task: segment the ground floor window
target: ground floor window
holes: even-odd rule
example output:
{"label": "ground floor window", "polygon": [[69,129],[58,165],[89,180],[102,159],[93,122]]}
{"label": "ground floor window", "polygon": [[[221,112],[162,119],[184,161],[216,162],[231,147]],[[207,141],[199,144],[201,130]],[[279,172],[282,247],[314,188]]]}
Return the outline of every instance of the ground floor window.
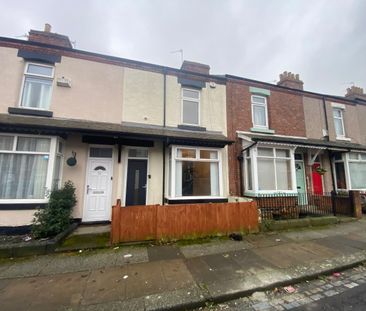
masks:
{"label": "ground floor window", "polygon": [[62,165],[61,160],[55,162],[56,148],[56,138],[33,136],[11,135],[0,135],[0,200],[36,200],[45,199],[49,190],[51,189],[54,175],[59,177]]}
{"label": "ground floor window", "polygon": [[171,190],[172,197],[186,197],[209,196],[221,196],[221,183],[220,181],[221,169],[220,150],[214,149],[184,147],[174,146],[172,150],[171,164],[172,170],[171,172],[172,176],[171,180],[174,185]]}
{"label": "ground floor window", "polygon": [[269,192],[267,191],[283,192],[294,191],[294,163],[293,150],[284,148],[276,147],[259,146],[248,150],[245,154],[244,168],[245,170],[246,190],[257,192]]}
{"label": "ground floor window", "polygon": [[349,153],[348,158],[349,171],[350,177],[351,189],[366,189],[366,154],[362,153]]}

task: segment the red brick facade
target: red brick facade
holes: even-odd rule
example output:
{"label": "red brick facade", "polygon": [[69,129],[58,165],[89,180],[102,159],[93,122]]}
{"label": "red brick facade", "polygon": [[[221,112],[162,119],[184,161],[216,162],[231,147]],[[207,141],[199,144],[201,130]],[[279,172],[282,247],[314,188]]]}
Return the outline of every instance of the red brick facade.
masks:
{"label": "red brick facade", "polygon": [[270,95],[267,99],[268,119],[269,129],[274,130],[276,134],[282,135],[306,137],[306,133],[302,94],[279,87],[233,78],[228,78],[227,85],[227,112],[228,138],[235,141],[235,144],[229,146],[229,186],[230,194],[236,196],[241,194],[240,187],[240,164],[238,157],[242,148],[241,142],[237,137],[237,131],[249,131],[253,127],[252,123],[251,108],[251,99],[250,86],[265,89],[270,91]]}

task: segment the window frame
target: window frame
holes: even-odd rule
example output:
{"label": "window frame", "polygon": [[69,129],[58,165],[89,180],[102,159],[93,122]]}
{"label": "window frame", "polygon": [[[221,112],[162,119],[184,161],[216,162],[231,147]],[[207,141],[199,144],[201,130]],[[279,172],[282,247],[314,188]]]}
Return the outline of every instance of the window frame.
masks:
{"label": "window frame", "polygon": [[[353,188],[352,186],[351,177],[351,173],[349,165],[351,163],[366,163],[366,159],[362,159],[361,154],[366,154],[366,153],[362,152],[352,151],[354,152],[350,152],[358,155],[358,159],[351,159],[350,157],[350,153],[346,153],[344,164],[345,162],[345,169],[347,189],[341,189],[339,190],[348,190],[348,189],[353,190],[359,190],[363,191],[366,190],[366,186],[365,188]],[[338,160],[333,162],[342,162]]]}
{"label": "window frame", "polygon": [[[18,105],[19,108],[46,111],[50,111],[52,94],[53,92],[53,86],[55,71],[55,66],[53,65],[46,64],[34,62],[27,62],[26,61],[25,66],[23,73],[22,81],[20,91]],[[27,77],[33,77],[51,81],[50,100],[50,101],[48,109],[46,109],[38,107],[27,107],[22,105],[23,98],[24,94],[25,82]],[[29,67],[29,65],[33,65],[38,66],[51,68],[52,70],[52,74],[51,76],[47,76],[45,75],[28,73],[27,71]]]}
{"label": "window frame", "polygon": [[[193,88],[182,87],[181,92],[181,122],[183,125],[196,126],[200,126],[201,124],[201,112],[200,114],[201,106],[201,90]],[[196,124],[192,123],[188,123],[184,122],[184,100],[197,103],[198,107],[198,123]],[[184,96],[184,90],[197,92],[198,94],[198,99],[193,98]]]}
{"label": "window frame", "polygon": [[[223,193],[223,174],[222,169],[223,167],[222,162],[222,158],[221,149],[217,148],[202,147],[198,147],[177,145],[172,145],[170,152],[171,157],[170,186],[170,195],[169,199],[180,200],[205,199],[220,199],[224,198]],[[213,162],[218,163],[218,173],[219,195],[217,196],[176,196],[176,161],[202,162],[211,163]],[[177,149],[188,149],[196,151],[196,158],[181,158],[177,157]],[[198,156],[201,150],[213,151],[217,152],[217,159],[202,159]]]}
{"label": "window frame", "polygon": [[[333,120],[335,133],[336,139],[342,139],[346,138],[346,135],[344,121],[344,109],[339,107],[333,107],[332,110],[333,116]],[[342,130],[343,134],[338,136],[335,122],[336,118],[337,120],[341,120]],[[341,116],[339,117],[335,116],[334,113],[335,111],[339,111]]]}
{"label": "window frame", "polygon": [[[245,187],[244,192],[246,195],[250,195],[255,196],[263,194],[286,194],[290,195],[297,194],[296,172],[295,167],[295,160],[294,156],[295,152],[295,148],[287,146],[276,145],[276,146],[265,144],[261,144],[252,147],[249,152],[244,154],[244,161]],[[273,153],[273,156],[264,156],[260,155],[259,158],[264,158],[273,159],[274,164],[273,168],[274,168],[275,185],[276,189],[268,190],[259,190],[258,162],[258,148],[261,149],[261,148],[272,149]],[[290,166],[291,170],[290,174],[291,182],[291,190],[277,190],[277,173],[275,161],[277,159],[284,159],[290,161]],[[248,186],[248,177],[247,160],[249,157],[251,160],[252,188],[251,190],[247,188]],[[278,157],[276,153],[276,149],[286,150],[289,151],[289,157]]]}
{"label": "window frame", "polygon": [[[253,128],[264,129],[269,129],[268,118],[268,105],[267,96],[260,95],[256,94],[252,94],[251,97],[251,108],[252,124]],[[254,119],[254,106],[257,106],[264,107],[265,111],[265,120],[266,124],[265,125],[261,125],[255,124]],[[253,99],[255,97],[263,98],[265,102],[263,103],[254,102]]]}
{"label": "window frame", "polygon": [[[47,175],[46,179],[45,188],[45,195],[43,199],[0,199],[0,204],[16,204],[21,203],[25,204],[30,203],[48,203],[48,196],[52,188],[55,166],[55,162],[59,139],[55,136],[39,135],[24,134],[14,133],[0,133],[0,136],[10,136],[14,137],[12,150],[0,150],[0,153],[11,154],[17,154],[40,155],[48,155]],[[16,148],[19,137],[40,138],[45,138],[50,139],[50,148],[48,152],[26,151],[17,151]],[[61,167],[61,171],[60,176],[62,176],[62,164]]]}

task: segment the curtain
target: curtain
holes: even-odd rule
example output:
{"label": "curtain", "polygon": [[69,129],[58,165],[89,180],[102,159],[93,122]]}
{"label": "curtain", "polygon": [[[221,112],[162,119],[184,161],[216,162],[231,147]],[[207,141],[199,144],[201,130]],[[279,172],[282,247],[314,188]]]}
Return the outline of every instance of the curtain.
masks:
{"label": "curtain", "polygon": [[[175,177],[175,196],[179,197],[182,196],[182,161],[175,161],[176,172]],[[179,148],[175,151],[177,152],[176,157],[182,157],[182,152]]]}
{"label": "curtain", "polygon": [[[218,162],[214,162],[210,163],[210,178],[211,192],[211,196],[219,196],[219,173]],[[213,159],[217,159],[217,152],[210,152],[210,158]]]}
{"label": "curtain", "polygon": [[266,121],[266,117],[265,106],[253,105],[253,120],[254,126],[267,126]]}
{"label": "curtain", "polygon": [[258,180],[258,189],[261,190],[276,190],[275,184],[274,163],[274,159],[258,158],[257,158]]}
{"label": "curtain", "polygon": [[[45,190],[49,157],[49,154],[42,154],[0,153],[0,199],[43,199],[45,196]],[[49,152],[50,148],[50,138],[24,137],[18,137],[16,149],[18,151],[37,152]],[[13,148],[2,148],[5,147],[11,143],[6,143],[6,140],[1,140],[1,148],[9,150]]]}
{"label": "curtain", "polygon": [[45,195],[45,191],[48,163],[48,155],[36,155],[14,154],[0,154],[0,199],[43,199]]}
{"label": "curtain", "polygon": [[366,163],[363,163],[349,162],[350,175],[351,183],[351,188],[354,189],[366,189]]}
{"label": "curtain", "polygon": [[25,78],[24,86],[22,102],[22,106],[25,107],[37,108],[48,109],[50,100],[52,84],[51,80],[29,77]]}

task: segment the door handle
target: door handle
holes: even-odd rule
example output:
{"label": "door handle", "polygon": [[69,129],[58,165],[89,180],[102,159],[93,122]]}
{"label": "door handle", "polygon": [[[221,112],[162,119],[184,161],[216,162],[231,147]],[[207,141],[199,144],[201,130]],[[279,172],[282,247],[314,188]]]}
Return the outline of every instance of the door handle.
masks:
{"label": "door handle", "polygon": [[147,184],[146,184],[143,186],[141,187],[145,189],[147,188]]}
{"label": "door handle", "polygon": [[96,189],[92,188],[88,185],[87,186],[87,194],[89,194],[89,190],[94,190]]}

